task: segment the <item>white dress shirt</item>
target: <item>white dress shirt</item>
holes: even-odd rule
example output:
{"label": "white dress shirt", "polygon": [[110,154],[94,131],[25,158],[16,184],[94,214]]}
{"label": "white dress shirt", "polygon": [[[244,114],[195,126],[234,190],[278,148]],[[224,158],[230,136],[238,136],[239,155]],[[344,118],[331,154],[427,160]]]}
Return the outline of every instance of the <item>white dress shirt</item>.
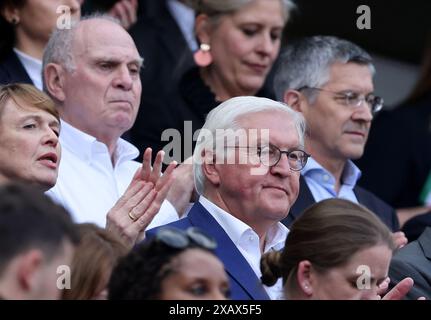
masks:
{"label": "white dress shirt", "polygon": [[[128,142],[120,138],[115,151],[115,165],[113,166],[107,146],[89,135],[73,127],[66,122],[61,121],[60,143],[62,147],[62,157],[60,162],[59,173],[56,185],[46,193],[55,201],[63,205],[71,214],[75,222],[79,223],[90,222],[105,228],[107,214],[127,188],[137,170],[141,164],[132,160],[139,155],[138,149]],[[178,215],[175,209],[168,201],[164,201],[159,212],[155,217],[148,228],[155,227],[178,220]]]}
{"label": "white dress shirt", "polygon": [[43,90],[42,77],[42,61],[30,56],[19,50],[15,48],[13,49],[23,66],[33,83],[35,87],[42,91]]}
{"label": "white dress shirt", "polygon": [[[252,228],[240,220],[228,213],[211,202],[203,196],[200,196],[199,201],[224,230],[245,258],[259,279],[261,278],[262,274],[260,268],[261,253],[259,237]],[[282,250],[289,231],[283,224],[279,222],[272,227],[267,233],[264,251],[265,253],[272,250]],[[283,299],[283,294],[282,279],[280,278],[276,283],[276,284],[270,287],[263,286],[269,296],[273,300],[278,300]]]}

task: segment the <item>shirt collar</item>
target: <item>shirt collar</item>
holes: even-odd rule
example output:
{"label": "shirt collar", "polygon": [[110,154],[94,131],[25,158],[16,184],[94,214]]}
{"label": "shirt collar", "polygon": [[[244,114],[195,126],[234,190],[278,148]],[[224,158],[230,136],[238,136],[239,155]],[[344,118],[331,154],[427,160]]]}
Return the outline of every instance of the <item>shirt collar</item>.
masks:
{"label": "shirt collar", "polygon": [[[246,233],[253,232],[255,233],[253,229],[242,221],[222,209],[201,195],[199,201],[202,205],[209,212],[225,231],[234,244],[238,246],[242,238]],[[279,222],[268,230],[266,238],[266,243],[264,251],[266,252],[272,249],[277,250],[281,250],[284,246],[287,235],[289,231],[287,227]]]}
{"label": "shirt collar", "polygon": [[[307,162],[306,166],[302,169],[301,174],[306,177],[310,177],[310,178],[315,180],[319,180],[322,175],[325,175],[330,177],[332,181],[327,181],[333,184],[335,183],[335,179],[332,174],[311,157],[310,157]],[[359,168],[350,160],[348,160],[345,165],[341,179],[342,180],[342,184],[351,186],[353,188],[361,176],[361,172]]]}
{"label": "shirt collar", "polygon": [[[60,142],[61,146],[85,161],[91,162],[94,156],[99,153],[109,153],[107,146],[92,136],[83,132],[61,119]],[[119,137],[114,156],[116,165],[121,162],[135,159],[139,154],[139,150],[130,143]]]}

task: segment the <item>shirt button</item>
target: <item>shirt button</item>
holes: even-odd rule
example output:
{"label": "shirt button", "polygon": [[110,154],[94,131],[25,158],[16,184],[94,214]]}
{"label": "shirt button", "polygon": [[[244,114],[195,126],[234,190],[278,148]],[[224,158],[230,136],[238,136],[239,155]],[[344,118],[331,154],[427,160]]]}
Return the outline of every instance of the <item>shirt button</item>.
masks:
{"label": "shirt button", "polygon": [[327,174],[323,175],[323,179],[325,182],[329,181],[330,178],[329,175],[325,175]]}
{"label": "shirt button", "polygon": [[249,236],[249,241],[252,242],[253,240],[253,236]]}

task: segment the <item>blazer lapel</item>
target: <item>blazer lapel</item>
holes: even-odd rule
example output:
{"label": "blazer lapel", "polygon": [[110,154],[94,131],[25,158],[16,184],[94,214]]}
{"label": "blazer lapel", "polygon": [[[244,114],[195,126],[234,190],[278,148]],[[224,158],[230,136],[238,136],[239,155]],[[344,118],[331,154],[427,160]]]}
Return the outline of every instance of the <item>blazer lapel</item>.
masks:
{"label": "blazer lapel", "polygon": [[207,233],[215,238],[218,244],[216,251],[217,256],[223,261],[226,271],[253,299],[260,300],[268,300],[269,298],[260,281],[246,260],[238,249],[228,236],[222,227],[217,222],[199,202],[197,202],[190,211],[188,217],[192,224],[205,230]]}
{"label": "blazer lapel", "polygon": [[301,175],[299,180],[300,184],[299,192],[298,197],[294,204],[292,206],[286,218],[280,221],[288,227],[292,226],[291,225],[300,215],[306,208],[315,203],[315,201],[311,192],[307,185],[307,184],[303,176]]}

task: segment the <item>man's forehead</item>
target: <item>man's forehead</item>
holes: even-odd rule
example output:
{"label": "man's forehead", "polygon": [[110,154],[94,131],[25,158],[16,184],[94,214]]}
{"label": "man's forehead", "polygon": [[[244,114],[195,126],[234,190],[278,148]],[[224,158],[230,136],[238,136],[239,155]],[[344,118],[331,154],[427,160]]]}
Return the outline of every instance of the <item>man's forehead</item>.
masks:
{"label": "man's forehead", "polygon": [[[127,32],[120,26],[110,21],[104,21],[99,19],[98,21],[83,21],[76,31],[74,42],[74,49],[77,54],[85,53],[88,51],[95,51],[99,50],[101,51],[117,53],[117,51],[123,51],[133,56],[139,57],[139,53],[133,40]],[[106,25],[99,25],[104,24]]]}
{"label": "man's forehead", "polygon": [[238,122],[241,128],[247,132],[248,140],[251,141],[257,141],[260,143],[271,143],[282,146],[297,146],[299,143],[299,136],[292,116],[286,112],[278,111],[271,111],[267,112],[261,112],[238,118]]}

